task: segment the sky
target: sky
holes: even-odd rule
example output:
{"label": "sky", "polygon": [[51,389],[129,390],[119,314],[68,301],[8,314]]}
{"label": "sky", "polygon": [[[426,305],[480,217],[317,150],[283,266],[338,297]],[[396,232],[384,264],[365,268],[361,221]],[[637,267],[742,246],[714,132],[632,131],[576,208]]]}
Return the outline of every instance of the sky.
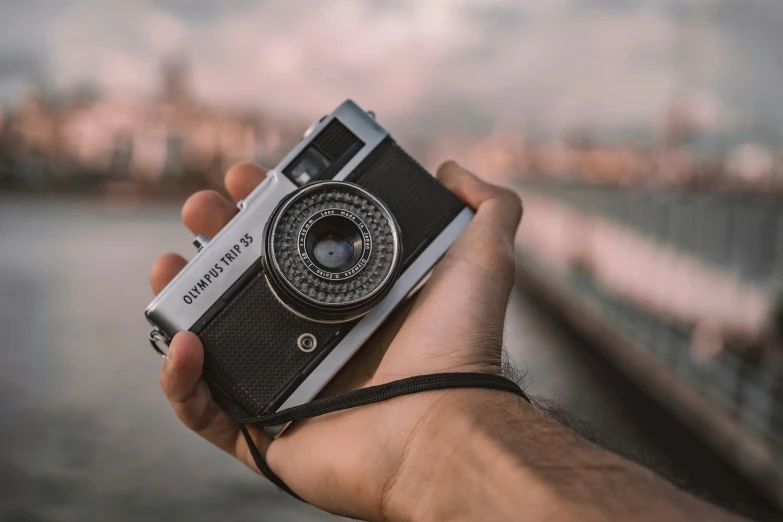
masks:
{"label": "sky", "polygon": [[715,132],[747,132],[783,140],[779,129],[783,111],[783,62],[778,56],[783,46],[783,2],[768,0],[665,0],[332,0],[328,1],[170,0],[87,1],[0,0],[0,101],[13,102],[36,80],[58,90],[89,83],[114,93],[148,97],[159,87],[161,61],[171,57],[187,58],[194,92],[207,103],[260,109],[313,119],[350,97],[388,121],[427,132],[458,128],[482,132],[497,127],[536,129],[558,134],[585,128],[608,134],[657,129],[672,103],[688,104],[699,121]]}

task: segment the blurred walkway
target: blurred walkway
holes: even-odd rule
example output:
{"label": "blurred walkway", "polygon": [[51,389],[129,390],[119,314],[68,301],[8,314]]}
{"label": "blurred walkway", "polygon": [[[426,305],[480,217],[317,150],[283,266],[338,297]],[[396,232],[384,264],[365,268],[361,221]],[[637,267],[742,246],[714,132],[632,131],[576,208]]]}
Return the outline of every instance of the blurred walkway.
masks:
{"label": "blurred walkway", "polygon": [[780,514],[732,468],[711,451],[687,429],[601,357],[597,351],[559,319],[555,311],[547,309],[523,288],[518,288],[512,297],[507,316],[506,346],[517,367],[527,373],[525,380],[529,394],[553,400],[568,412],[587,422],[597,430],[598,436],[612,448],[628,455],[714,502],[760,520],[780,520]]}

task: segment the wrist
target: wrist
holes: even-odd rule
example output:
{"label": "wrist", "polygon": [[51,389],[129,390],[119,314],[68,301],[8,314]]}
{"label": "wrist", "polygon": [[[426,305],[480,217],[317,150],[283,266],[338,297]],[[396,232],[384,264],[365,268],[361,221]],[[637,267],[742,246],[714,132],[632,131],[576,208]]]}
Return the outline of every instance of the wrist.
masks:
{"label": "wrist", "polygon": [[[532,422],[541,417],[530,405],[517,396],[506,392],[468,389],[443,391],[423,417],[414,435],[408,442],[403,460],[386,488],[384,502],[384,518],[388,520],[429,520],[488,519],[486,505],[489,499],[533,487],[494,434],[499,426],[507,430],[524,423]],[[502,509],[502,504],[494,501],[493,510]],[[481,512],[473,512],[477,507]],[[518,512],[507,515],[516,516]]]}

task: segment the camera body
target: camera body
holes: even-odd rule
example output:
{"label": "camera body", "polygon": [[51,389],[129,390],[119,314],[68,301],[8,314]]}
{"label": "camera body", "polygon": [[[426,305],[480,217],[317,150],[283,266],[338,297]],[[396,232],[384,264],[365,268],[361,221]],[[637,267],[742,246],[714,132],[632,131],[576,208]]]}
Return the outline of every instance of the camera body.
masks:
{"label": "camera body", "polygon": [[309,128],[296,146],[246,199],[238,203],[239,212],[214,238],[196,237],[197,254],[150,304],[144,314],[153,327],[149,337],[153,344],[167,343],[178,332],[187,330],[199,335],[205,350],[204,377],[219,404],[236,420],[310,402],[399,304],[412,294],[472,219],[472,212],[410,157],[370,115],[349,100]]}

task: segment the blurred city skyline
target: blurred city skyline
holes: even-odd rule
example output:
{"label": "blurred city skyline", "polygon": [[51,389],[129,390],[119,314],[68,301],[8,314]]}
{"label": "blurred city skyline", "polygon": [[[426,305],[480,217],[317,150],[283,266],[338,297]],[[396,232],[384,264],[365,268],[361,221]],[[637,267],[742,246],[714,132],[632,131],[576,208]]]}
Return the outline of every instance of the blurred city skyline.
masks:
{"label": "blurred city skyline", "polygon": [[283,3],[256,1],[152,0],[106,4],[84,0],[65,0],[54,6],[33,2],[5,3],[0,30],[0,186],[44,187],[101,185],[104,181],[167,182],[173,187],[219,186],[221,174],[234,161],[255,161],[274,166],[307,125],[349,97],[378,114],[379,120],[430,169],[446,158],[454,158],[497,181],[531,175],[626,183],[736,182],[765,190],[783,187],[783,116],[783,71],[775,52],[783,43],[783,7],[757,0],[740,9],[727,0],[616,1],[612,0],[475,0],[410,2],[339,0],[327,4],[294,0]]}
{"label": "blurred city skyline", "polygon": [[752,140],[777,149],[783,138],[779,122],[783,113],[783,70],[776,53],[783,43],[781,4],[756,0],[739,6],[727,0],[614,1],[610,0],[373,1],[340,0],[326,4],[296,0],[286,2],[182,0],[156,0],[108,3],[83,0],[66,0],[58,3],[4,2],[0,24],[0,101],[13,104],[36,84],[59,92],[86,86],[117,95],[146,98],[157,92],[161,62],[175,57],[188,61],[194,94],[206,103],[275,113],[311,120],[349,96],[380,114],[389,125],[412,135],[448,130],[482,134],[499,127],[557,136],[580,131],[619,141],[648,141],[661,129],[672,109],[686,109],[694,124],[708,134],[725,136],[719,142]]}

